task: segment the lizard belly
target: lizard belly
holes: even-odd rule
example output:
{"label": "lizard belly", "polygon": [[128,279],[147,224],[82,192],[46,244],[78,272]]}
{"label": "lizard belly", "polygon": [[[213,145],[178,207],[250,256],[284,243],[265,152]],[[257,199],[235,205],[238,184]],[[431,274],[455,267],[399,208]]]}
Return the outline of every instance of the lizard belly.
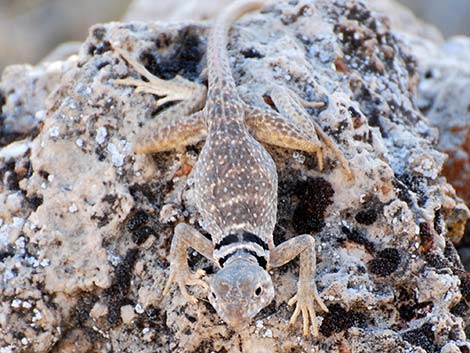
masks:
{"label": "lizard belly", "polygon": [[218,133],[209,136],[200,155],[194,171],[197,206],[203,221],[203,227],[212,235],[214,243],[218,243],[225,236],[231,232],[241,230],[251,232],[259,236],[268,244],[272,244],[272,233],[276,222],[277,204],[277,174],[274,162],[264,147],[246,132],[231,139]]}

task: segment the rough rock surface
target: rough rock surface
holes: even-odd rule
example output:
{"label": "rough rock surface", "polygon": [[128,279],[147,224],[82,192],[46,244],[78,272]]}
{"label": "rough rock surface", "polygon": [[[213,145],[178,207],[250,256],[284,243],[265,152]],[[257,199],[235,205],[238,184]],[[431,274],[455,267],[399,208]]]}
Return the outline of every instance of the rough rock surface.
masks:
{"label": "rough rock surface", "polygon": [[[449,156],[444,165],[443,173],[456,190],[458,195],[463,198],[467,205],[470,205],[470,63],[468,59],[470,55],[470,37],[456,36],[444,42],[434,42],[413,40],[413,53],[417,59],[421,79],[418,89],[418,105],[421,111],[426,114],[432,124],[439,128],[440,138],[437,148]],[[470,269],[470,228],[467,224],[467,229],[464,238],[459,247],[463,263]]]}
{"label": "rough rock surface", "polygon": [[[313,233],[317,241],[317,284],[331,312],[319,315],[321,336],[316,340],[301,338],[300,322],[292,329],[287,324],[292,311],[285,303],[296,290],[297,262],[272,272],[277,293],[274,302],[260,313],[246,332],[236,333],[225,326],[205,300],[188,306],[176,289],[160,303],[159,299],[167,274],[169,245],[174,225],[180,221],[199,224],[192,193],[191,170],[202,145],[192,146],[182,151],[146,156],[132,154],[132,141],[159,114],[152,95],[134,94],[134,88],[113,85],[115,79],[137,74],[112,49],[118,47],[128,50],[156,75],[167,80],[177,74],[202,82],[208,26],[195,24],[110,24],[93,27],[78,56],[58,64],[14,68],[16,75],[5,72],[0,86],[3,110],[1,163],[0,240],[0,352],[298,352],[469,352],[470,276],[465,272],[450,240],[458,241],[470,213],[440,173],[446,156],[436,150],[437,132],[420,112],[415,99],[419,81],[415,61],[390,28],[387,21],[358,2],[319,0],[314,3],[300,0],[269,6],[263,13],[247,16],[233,29],[229,47],[240,95],[249,103],[271,107],[270,84],[273,80],[294,89],[309,100],[326,100],[328,108],[309,111],[347,156],[357,180],[348,185],[340,166],[332,157],[320,173],[314,156],[269,147],[279,170],[279,212],[275,238],[276,244],[300,233]],[[190,266],[214,272],[214,266],[196,254],[189,253]],[[19,133],[11,137],[4,122],[20,123]],[[36,130],[20,122],[32,118]]]}
{"label": "rough rock surface", "polygon": [[[437,127],[439,131],[439,142],[435,148],[447,154],[442,173],[455,188],[459,197],[463,198],[466,204],[470,205],[470,181],[469,177],[470,167],[470,66],[468,59],[470,55],[470,37],[457,36],[444,40],[442,36],[427,24],[412,20],[412,15],[402,8],[398,7],[393,7],[386,1],[378,1],[372,0],[371,5],[378,10],[388,14],[398,37],[404,41],[416,59],[420,79],[417,104],[421,112],[428,117],[432,125]],[[470,228],[467,224],[467,229],[458,249],[465,267],[470,270]]]}

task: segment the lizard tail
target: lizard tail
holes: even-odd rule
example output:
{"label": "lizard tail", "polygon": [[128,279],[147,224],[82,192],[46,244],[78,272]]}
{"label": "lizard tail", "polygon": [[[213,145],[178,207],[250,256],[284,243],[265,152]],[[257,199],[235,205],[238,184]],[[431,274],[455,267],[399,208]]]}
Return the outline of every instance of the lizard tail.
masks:
{"label": "lizard tail", "polygon": [[[220,16],[216,19],[208,41],[207,59],[208,69],[215,74],[209,75],[209,80],[223,77],[230,82],[224,82],[224,90],[233,88],[235,90],[235,84],[231,74],[229,79],[226,74],[226,73],[231,71],[227,50],[228,40],[228,33],[232,24],[240,17],[246,13],[252,11],[262,8],[266,3],[266,1],[260,0],[244,0],[231,3],[228,7],[224,9]],[[209,91],[211,86],[219,86],[221,83],[209,82]]]}

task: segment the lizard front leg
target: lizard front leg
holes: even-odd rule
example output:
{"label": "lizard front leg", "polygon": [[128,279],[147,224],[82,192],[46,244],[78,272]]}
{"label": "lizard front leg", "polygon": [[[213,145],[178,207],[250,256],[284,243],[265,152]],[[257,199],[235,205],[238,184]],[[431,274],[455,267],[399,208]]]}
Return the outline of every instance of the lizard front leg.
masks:
{"label": "lizard front leg", "polygon": [[130,85],[136,87],[136,93],[144,92],[160,96],[157,103],[157,107],[169,102],[178,101],[186,101],[188,110],[183,114],[189,114],[197,110],[195,107],[199,106],[202,108],[206,100],[207,90],[204,85],[188,80],[178,75],[169,80],[164,80],[157,77],[151,73],[141,64],[133,58],[126,52],[119,48],[113,49],[123,58],[128,62],[128,64],[136,70],[138,74],[145,78],[148,81],[132,78],[118,79],[113,82],[119,85]]}
{"label": "lizard front leg", "polygon": [[295,237],[275,247],[271,252],[269,265],[272,267],[279,267],[293,260],[296,256],[300,255],[300,264],[298,288],[296,295],[288,301],[288,305],[297,304],[290,321],[291,326],[295,322],[301,312],[303,319],[303,333],[306,337],[309,333],[309,327],[311,321],[311,332],[314,337],[318,336],[318,328],[314,306],[314,302],[317,302],[320,307],[323,311],[328,312],[327,308],[320,297],[317,290],[314,278],[316,267],[315,242],[312,236],[307,234]]}
{"label": "lizard front leg", "polygon": [[207,135],[207,130],[205,122],[204,111],[199,111],[190,115],[179,115],[177,111],[164,111],[168,114],[163,114],[149,123],[141,133],[139,133],[134,145],[134,153],[154,153],[166,151],[186,146],[195,144],[205,139]]}
{"label": "lizard front leg", "polygon": [[212,261],[213,246],[212,242],[205,237],[194,228],[182,222],[176,226],[171,246],[170,255],[170,275],[162,294],[163,297],[167,295],[174,281],[177,283],[185,299],[190,303],[194,303],[198,301],[194,296],[190,295],[186,287],[188,285],[199,285],[208,290],[208,284],[200,278],[206,274],[202,269],[195,272],[191,272],[188,265],[187,256],[188,247],[193,249]]}

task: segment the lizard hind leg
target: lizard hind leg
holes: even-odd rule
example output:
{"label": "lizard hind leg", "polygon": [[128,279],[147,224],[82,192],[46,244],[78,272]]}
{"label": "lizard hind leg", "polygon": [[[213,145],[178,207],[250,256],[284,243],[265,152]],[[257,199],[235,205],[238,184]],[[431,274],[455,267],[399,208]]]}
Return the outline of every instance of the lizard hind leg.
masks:
{"label": "lizard hind leg", "polygon": [[[157,102],[157,107],[169,102],[190,100],[194,107],[198,105],[202,107],[205,101],[207,89],[204,85],[190,81],[178,75],[169,80],[164,80],[157,77],[151,73],[140,63],[126,52],[116,47],[115,50],[130,66],[136,70],[138,74],[145,78],[148,81],[132,78],[118,79],[113,82],[119,85],[127,85],[136,87],[136,93],[142,92],[156,95],[160,97]],[[186,114],[190,113],[189,110]]]}
{"label": "lizard hind leg", "polygon": [[153,153],[165,151],[197,143],[206,137],[205,111],[201,110],[205,103],[207,90],[205,86],[193,82],[178,76],[170,80],[163,80],[155,76],[123,50],[116,48],[116,52],[124,58],[146,81],[134,78],[118,79],[113,82],[119,85],[128,85],[137,87],[135,91],[153,94],[159,96],[155,106],[159,107],[166,103],[178,101],[178,104],[172,106],[159,113],[156,119],[148,123],[143,130],[138,132],[134,145],[134,153]]}

